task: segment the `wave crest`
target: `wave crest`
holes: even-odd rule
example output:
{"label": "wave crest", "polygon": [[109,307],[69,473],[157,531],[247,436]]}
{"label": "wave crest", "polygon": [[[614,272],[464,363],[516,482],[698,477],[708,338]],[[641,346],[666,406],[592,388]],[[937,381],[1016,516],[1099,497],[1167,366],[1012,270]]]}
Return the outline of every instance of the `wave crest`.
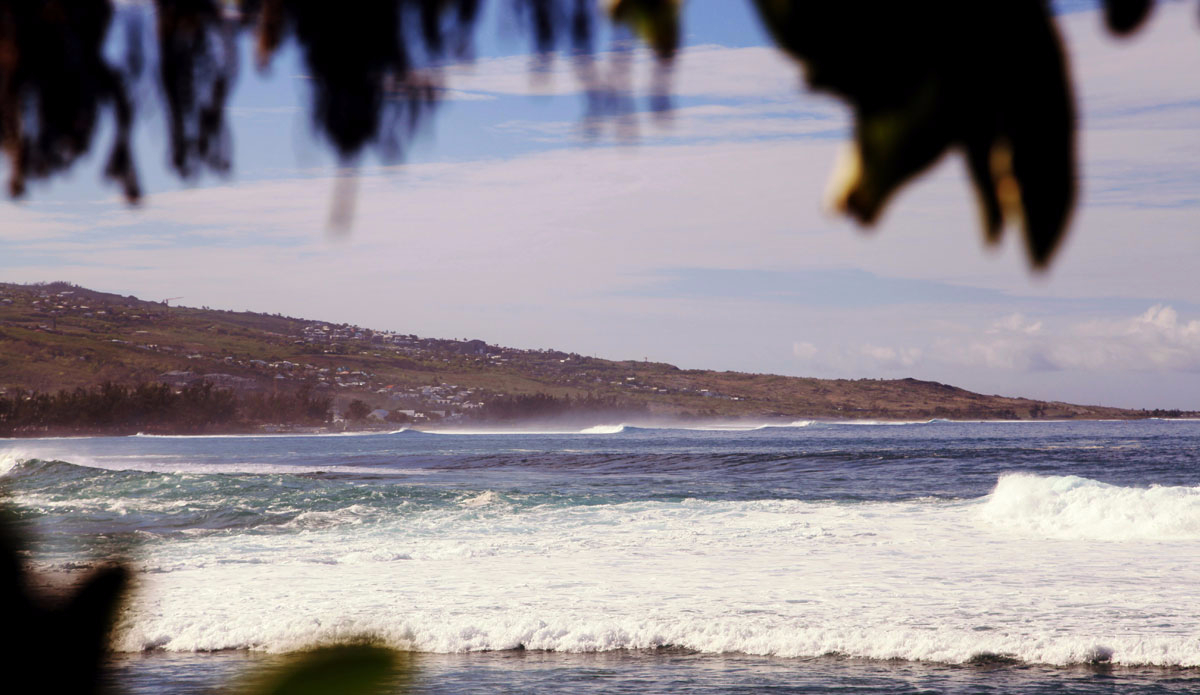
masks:
{"label": "wave crest", "polygon": [[618,434],[624,432],[627,426],[624,424],[618,424],[616,425],[598,425],[586,428],[580,431],[580,434]]}
{"label": "wave crest", "polygon": [[1103,540],[1200,540],[1200,487],[1152,486],[1147,488],[1118,486],[1077,476],[1040,476],[1028,474],[1008,474],[1001,477],[981,509],[981,517],[994,525],[1020,533],[1060,539]]}

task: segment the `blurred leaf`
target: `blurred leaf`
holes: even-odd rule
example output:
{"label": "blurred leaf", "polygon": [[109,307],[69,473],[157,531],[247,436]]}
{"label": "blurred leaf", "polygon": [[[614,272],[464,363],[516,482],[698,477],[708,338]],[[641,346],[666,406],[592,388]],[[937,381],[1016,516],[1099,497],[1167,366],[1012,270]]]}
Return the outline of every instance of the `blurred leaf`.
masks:
{"label": "blurred leaf", "polygon": [[106,0],[54,0],[17,2],[10,0],[0,3],[0,145],[10,162],[9,194],[16,198],[25,194],[29,180],[48,179],[67,171],[88,151],[102,113],[111,111],[116,126],[104,175],[120,185],[127,200],[133,204],[141,194],[131,152],[132,104],[126,92],[124,77],[105,57],[104,44],[114,10]]}
{"label": "blurred leaf", "polygon": [[651,46],[659,58],[665,60],[671,59],[679,46],[681,0],[611,0],[609,11],[613,19],[628,26],[644,41]]}
{"label": "blurred leaf", "polygon": [[1119,34],[1126,34],[1135,30],[1145,20],[1153,6],[1153,0],[1105,0],[1104,7],[1106,22],[1110,30]]}
{"label": "blurred leaf", "polygon": [[225,102],[236,74],[238,58],[234,41],[234,22],[224,19],[214,0],[156,0],[161,82],[168,112],[172,166],[181,178],[190,178],[206,167],[217,173],[228,173],[231,167],[232,145],[225,118]]}
{"label": "blurred leaf", "polygon": [[401,659],[399,653],[386,648],[367,644],[342,644],[322,647],[290,656],[288,663],[255,680],[242,692],[246,695],[321,695],[328,694],[351,695],[381,693],[408,679],[412,670],[411,655]]}
{"label": "blurred leaf", "polygon": [[810,86],[837,94],[850,102],[855,118],[854,140],[836,169],[828,195],[830,206],[868,225],[876,222],[893,193],[953,148],[964,152],[978,198],[986,240],[996,242],[1005,223],[1021,225],[1032,265],[1043,268],[1062,239],[1075,199],[1075,115],[1062,49],[1048,9],[1041,0],[999,0],[964,3],[945,0],[916,4],[879,3],[867,9],[853,3],[804,3],[798,0],[756,0],[761,18],[778,45],[803,63]]}
{"label": "blurred leaf", "polygon": [[16,532],[12,513],[0,507],[0,610],[4,623],[0,636],[0,669],[11,681],[18,682],[20,673],[35,678],[39,691],[84,694],[98,692],[102,662],[112,624],[129,580],[128,570],[119,565],[107,565],[97,570],[81,583],[76,593],[65,592],[65,599],[56,603],[46,603],[32,593],[21,559],[21,544]]}

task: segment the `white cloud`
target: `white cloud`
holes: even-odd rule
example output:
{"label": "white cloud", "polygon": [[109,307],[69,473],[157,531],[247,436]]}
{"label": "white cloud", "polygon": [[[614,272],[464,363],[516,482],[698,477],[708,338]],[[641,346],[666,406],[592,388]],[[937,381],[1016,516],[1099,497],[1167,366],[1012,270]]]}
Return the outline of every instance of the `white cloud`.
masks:
{"label": "white cloud", "polygon": [[1034,335],[1041,332],[1043,325],[1042,321],[1035,321],[1027,320],[1021,313],[1014,313],[996,321],[988,330],[989,334],[1007,333],[1016,333],[1030,335]]}
{"label": "white cloud", "polygon": [[79,214],[79,208],[75,206],[70,207],[49,203],[38,203],[35,207],[17,203],[0,202],[0,242],[38,242],[84,231],[88,228],[87,217]]}
{"label": "white cloud", "polygon": [[891,370],[900,369],[910,369],[920,362],[922,355],[922,350],[914,347],[902,347],[880,346],[865,344],[859,347],[859,353],[870,360],[878,368]]}
{"label": "white cloud", "polygon": [[1092,372],[1115,371],[1200,371],[1200,320],[1182,321],[1175,310],[1169,306],[1155,305],[1136,317],[1079,321],[1052,327],[1042,321],[1030,322],[1017,314],[1002,319],[976,338],[943,338],[936,343],[936,357],[946,362],[969,366],[1022,371],[1071,370]]}
{"label": "white cloud", "polygon": [[794,342],[792,351],[795,357],[803,361],[808,361],[813,359],[818,353],[818,349],[811,342]]}
{"label": "white cloud", "polygon": [[1200,371],[1200,320],[1181,321],[1176,311],[1168,306],[1156,305],[1137,317],[1125,320],[1088,322],[1075,327],[1067,341],[1055,345],[1052,359],[1067,368],[1103,369],[1108,368],[1123,368],[1137,370],[1157,370]]}

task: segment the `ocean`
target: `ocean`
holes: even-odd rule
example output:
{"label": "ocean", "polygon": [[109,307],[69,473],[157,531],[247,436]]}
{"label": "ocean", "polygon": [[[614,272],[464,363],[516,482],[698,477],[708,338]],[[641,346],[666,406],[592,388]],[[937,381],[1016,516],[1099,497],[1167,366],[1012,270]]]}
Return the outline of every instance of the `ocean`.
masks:
{"label": "ocean", "polygon": [[210,693],[256,669],[269,668],[286,652],[329,641],[368,637],[416,653],[413,692],[426,693],[849,693],[1200,693],[1200,421],[1127,422],[836,423],[800,421],[786,426],[653,429],[612,424],[564,432],[407,431],[353,435],[76,438],[0,440],[0,480],[31,541],[34,570],[66,573],[107,557],[130,558],[137,585],[114,634],[113,677],[123,693]]}

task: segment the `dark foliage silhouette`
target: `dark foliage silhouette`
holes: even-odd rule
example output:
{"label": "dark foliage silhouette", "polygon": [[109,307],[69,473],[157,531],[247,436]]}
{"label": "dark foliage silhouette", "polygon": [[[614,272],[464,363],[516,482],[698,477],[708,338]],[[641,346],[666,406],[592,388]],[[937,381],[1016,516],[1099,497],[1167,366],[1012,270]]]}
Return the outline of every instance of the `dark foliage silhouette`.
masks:
{"label": "dark foliage silhouette", "polygon": [[[866,225],[877,220],[894,192],[949,151],[963,152],[976,190],[986,239],[994,242],[1008,223],[1022,227],[1032,265],[1045,267],[1064,235],[1076,196],[1075,110],[1067,64],[1049,4],[1044,0],[852,4],[795,0],[751,0],[778,46],[803,63],[810,86],[844,97],[855,116],[855,141],[839,173],[831,202]],[[160,91],[166,107],[171,165],[180,178],[231,170],[231,139],[224,108],[238,70],[236,32],[254,31],[259,65],[266,69],[280,46],[294,40],[301,50],[311,88],[310,116],[316,130],[348,168],[368,149],[394,161],[432,114],[444,89],[441,67],[470,59],[483,4],[481,0],[371,0],[348,5],[312,0],[246,0],[232,4],[208,0],[154,0]],[[125,89],[144,63],[139,35],[145,8],[122,10],[128,39],[123,60],[111,65],[103,49],[114,11],[108,0],[3,0],[0,4],[0,142],[10,162],[10,194],[24,195],[29,180],[49,178],[68,170],[90,146],[101,114],[111,113],[116,130],[104,175],[119,183],[128,201],[141,195],[130,143],[134,109]],[[584,132],[595,137],[611,121],[619,138],[636,137],[631,81],[632,47],[618,35],[604,66],[596,59],[596,0],[510,0],[503,5],[529,33],[536,56],[530,68],[535,77],[559,51],[568,55],[585,97]],[[669,68],[680,43],[681,0],[607,0],[608,15],[651,47],[659,63],[649,99],[652,112],[669,112]],[[1105,0],[1105,24],[1118,36],[1133,33],[1152,10],[1152,0]],[[344,225],[350,219],[352,176],[335,202],[333,223]]]}
{"label": "dark foliage silhouette", "polygon": [[191,178],[204,166],[218,173],[227,173],[231,165],[231,142],[225,119],[225,103],[238,67],[232,22],[223,18],[214,0],[157,0],[157,28],[161,83],[168,110],[172,168],[183,178]]}
{"label": "dark foliage silhouette", "polygon": [[65,172],[89,149],[101,110],[111,110],[117,130],[104,173],[120,184],[127,200],[135,201],[141,196],[130,145],[133,111],[120,73],[106,62],[102,51],[113,13],[107,0],[10,0],[0,4],[0,142],[10,162],[9,190],[12,196],[24,195],[29,179],[47,178]]}
{"label": "dark foliage silhouette", "polygon": [[[0,667],[6,675],[7,688],[53,693],[75,693],[84,695],[101,691],[101,670],[113,621],[129,580],[129,570],[121,564],[107,564],[93,571],[68,594],[57,601],[38,595],[23,567],[22,546],[16,535],[16,525],[8,510],[0,508],[0,615],[4,615],[4,628],[0,633]],[[22,676],[36,681],[20,685]]]}
{"label": "dark foliage silhouette", "polygon": [[[997,2],[929,2],[914,4],[880,3],[864,21],[860,6],[842,3],[803,3],[780,0],[756,0],[762,18],[779,45],[806,64],[809,85],[844,96],[855,111],[855,141],[836,174],[831,203],[864,223],[874,222],[895,190],[952,148],[962,149],[977,193],[987,240],[996,242],[1006,221],[1022,224],[1029,254],[1035,266],[1045,265],[1062,237],[1075,197],[1074,109],[1060,43],[1044,2],[1040,0],[1001,0]],[[856,27],[853,37],[828,27]]]}
{"label": "dark foliage silhouette", "polygon": [[89,389],[62,390],[56,393],[41,393],[18,390],[0,397],[0,436],[96,433],[166,433],[173,434],[247,430],[264,423],[319,425],[329,420],[332,397],[316,394],[306,385],[290,393],[250,394],[240,398],[231,391],[215,388],[210,382],[200,381],[177,390],[164,383],[145,383],[132,386],[108,383]]}

